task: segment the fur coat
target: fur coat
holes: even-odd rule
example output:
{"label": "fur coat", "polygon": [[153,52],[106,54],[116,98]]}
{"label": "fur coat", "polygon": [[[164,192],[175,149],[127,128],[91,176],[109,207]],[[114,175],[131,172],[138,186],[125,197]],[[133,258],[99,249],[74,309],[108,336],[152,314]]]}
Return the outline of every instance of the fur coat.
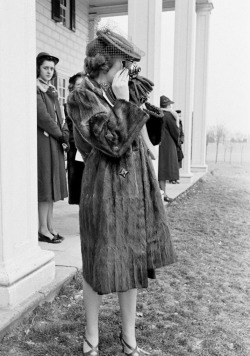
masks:
{"label": "fur coat", "polygon": [[63,149],[61,144],[58,140],[63,134],[66,139],[68,136],[68,130],[67,125],[63,125],[63,121],[61,115],[60,105],[59,105],[57,92],[54,86],[44,83],[38,79],[37,82],[37,143],[38,165],[38,202],[63,200],[67,195],[67,189],[65,165]]}
{"label": "fur coat", "polygon": [[85,163],[85,168],[83,173],[80,206],[80,228],[83,271],[83,276],[96,292],[103,294],[126,291],[133,288],[142,288],[148,286],[148,272],[156,268],[170,264],[175,261],[175,256],[166,219],[163,203],[152,163],[140,134],[141,129],[148,119],[148,114],[135,105],[124,100],[116,100],[114,108],[105,100],[101,87],[94,81],[84,78],[80,88],[70,94],[68,100],[68,112],[74,124],[76,144],[80,152],[84,153],[84,144],[85,140],[93,147]]}

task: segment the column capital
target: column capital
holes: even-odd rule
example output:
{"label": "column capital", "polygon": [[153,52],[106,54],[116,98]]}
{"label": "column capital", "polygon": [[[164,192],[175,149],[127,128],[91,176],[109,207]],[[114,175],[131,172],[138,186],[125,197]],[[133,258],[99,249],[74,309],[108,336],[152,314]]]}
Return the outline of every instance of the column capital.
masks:
{"label": "column capital", "polygon": [[211,2],[204,4],[196,4],[196,10],[197,14],[207,13],[211,13],[211,12],[214,8],[213,3],[209,3]]}

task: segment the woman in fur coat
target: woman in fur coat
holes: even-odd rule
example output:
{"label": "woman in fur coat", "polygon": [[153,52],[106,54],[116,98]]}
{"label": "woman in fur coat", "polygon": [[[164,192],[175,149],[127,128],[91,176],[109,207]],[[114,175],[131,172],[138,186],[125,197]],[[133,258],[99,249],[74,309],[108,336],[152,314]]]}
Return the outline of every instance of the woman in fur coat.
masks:
{"label": "woman in fur coat", "polygon": [[89,43],[86,50],[85,67],[86,75],[79,89],[75,90],[68,97],[68,112],[74,124],[76,145],[80,152],[85,152],[83,147],[85,139],[93,147],[86,161],[83,173],[80,206],[80,229],[84,284],[83,288],[86,314],[86,333],[83,348],[84,355],[98,355],[98,314],[102,295],[114,292],[118,293],[122,319],[122,329],[121,340],[124,354],[137,356],[142,354],[136,343],[135,332],[135,320],[137,288],[148,288],[148,277],[154,277],[154,269],[173,263],[175,257],[160,192],[149,153],[141,134],[150,115],[129,100],[129,68],[134,61],[139,61],[141,56],[135,50],[132,44],[119,34],[109,31],[97,31],[97,37]]}
{"label": "woman in fur coat", "polygon": [[67,125],[63,124],[57,92],[55,87],[49,82],[56,76],[55,67],[59,59],[46,53],[42,52],[37,55],[37,142],[38,164],[38,212],[39,222],[38,237],[40,241],[51,243],[60,243],[63,237],[54,230],[53,223],[53,203],[59,200],[63,200],[67,195],[67,191],[65,165],[64,160],[63,145],[67,146],[68,138],[68,130]]}

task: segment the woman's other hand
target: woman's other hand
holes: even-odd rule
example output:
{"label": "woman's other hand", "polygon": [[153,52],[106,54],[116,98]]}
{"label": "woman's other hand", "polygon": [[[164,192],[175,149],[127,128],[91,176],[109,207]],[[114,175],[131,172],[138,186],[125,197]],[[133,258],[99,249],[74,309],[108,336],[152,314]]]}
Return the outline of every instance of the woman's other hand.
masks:
{"label": "woman's other hand", "polygon": [[128,81],[129,79],[128,70],[127,68],[123,68],[123,69],[118,71],[114,77],[112,84],[112,89],[117,99],[123,99],[129,101],[129,92]]}

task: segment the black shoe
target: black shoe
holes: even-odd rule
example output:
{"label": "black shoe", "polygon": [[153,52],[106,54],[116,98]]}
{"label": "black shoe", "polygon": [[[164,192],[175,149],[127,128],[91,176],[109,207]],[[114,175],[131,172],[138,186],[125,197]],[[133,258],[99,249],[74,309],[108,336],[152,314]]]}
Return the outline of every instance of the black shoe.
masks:
{"label": "black shoe", "polygon": [[58,239],[54,237],[55,238],[51,239],[48,237],[44,235],[39,232],[38,233],[38,240],[41,242],[45,242],[54,244],[59,243],[63,242],[61,241],[63,240]]}
{"label": "black shoe", "polygon": [[174,200],[166,195],[164,197],[164,201],[167,202],[171,202]]}
{"label": "black shoe", "polygon": [[176,184],[177,182],[178,181],[170,180],[169,183],[172,184]]}
{"label": "black shoe", "polygon": [[63,239],[65,238],[58,233],[57,234],[51,233],[55,238],[56,239],[61,241],[65,240]]}

